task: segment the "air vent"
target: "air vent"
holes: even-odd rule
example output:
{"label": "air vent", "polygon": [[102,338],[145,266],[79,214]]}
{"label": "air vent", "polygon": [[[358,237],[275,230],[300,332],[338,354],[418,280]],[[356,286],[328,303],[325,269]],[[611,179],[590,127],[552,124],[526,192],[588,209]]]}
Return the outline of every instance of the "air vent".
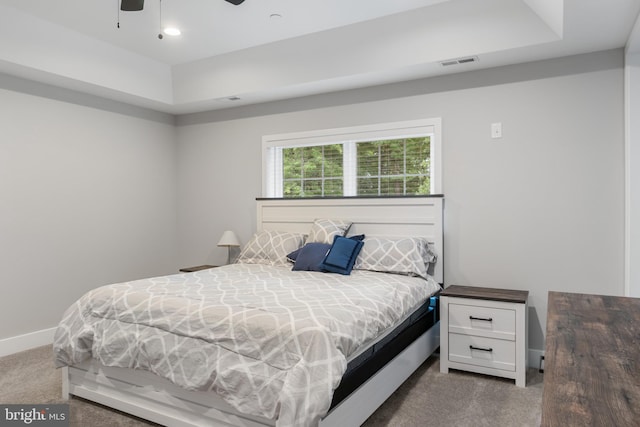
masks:
{"label": "air vent", "polygon": [[470,57],[466,57],[453,59],[442,61],[439,63],[443,66],[450,66],[455,65],[466,64],[476,62],[478,62],[478,57],[476,56],[472,56]]}

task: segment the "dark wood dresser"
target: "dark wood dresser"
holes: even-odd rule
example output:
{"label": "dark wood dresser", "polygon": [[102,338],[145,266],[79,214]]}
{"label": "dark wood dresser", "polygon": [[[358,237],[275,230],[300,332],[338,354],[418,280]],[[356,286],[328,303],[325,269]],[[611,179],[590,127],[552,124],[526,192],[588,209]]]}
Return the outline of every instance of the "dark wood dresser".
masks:
{"label": "dark wood dresser", "polygon": [[543,395],[542,402],[542,426],[607,426],[640,426],[640,299],[633,298],[567,293],[549,292],[548,307]]}

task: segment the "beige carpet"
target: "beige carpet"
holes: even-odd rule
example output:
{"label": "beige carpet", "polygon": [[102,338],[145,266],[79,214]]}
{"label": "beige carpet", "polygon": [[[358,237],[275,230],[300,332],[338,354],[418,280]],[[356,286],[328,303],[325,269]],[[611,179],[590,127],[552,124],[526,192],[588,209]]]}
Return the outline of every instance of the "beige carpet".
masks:
{"label": "beige carpet", "polygon": [[[454,371],[448,374],[440,374],[438,357],[431,357],[365,422],[364,426],[412,427],[425,426],[445,427],[450,426],[460,427],[473,426],[512,427],[539,426],[542,391],[542,375],[532,368],[528,372],[526,388],[516,388],[513,381],[486,376]],[[31,404],[64,403],[61,399],[61,372],[53,367],[51,346],[46,346],[0,358],[0,404],[17,403]],[[84,427],[135,427],[156,425],[77,398],[70,401],[71,426]]]}

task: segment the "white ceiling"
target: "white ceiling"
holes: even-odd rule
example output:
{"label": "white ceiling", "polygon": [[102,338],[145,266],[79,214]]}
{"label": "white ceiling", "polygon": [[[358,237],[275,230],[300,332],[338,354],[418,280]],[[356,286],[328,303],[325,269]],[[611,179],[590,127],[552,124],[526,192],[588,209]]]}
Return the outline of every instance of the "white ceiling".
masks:
{"label": "white ceiling", "polygon": [[[640,10],[640,0],[258,0],[247,0],[237,7],[223,0],[162,0],[162,26],[178,26],[182,31],[182,36],[158,38],[161,26],[159,0],[147,0],[142,12],[118,12],[118,0],[0,0],[0,72],[68,88],[175,114],[222,108],[413,79],[626,46]],[[466,56],[478,56],[478,63],[443,67],[439,61]]]}

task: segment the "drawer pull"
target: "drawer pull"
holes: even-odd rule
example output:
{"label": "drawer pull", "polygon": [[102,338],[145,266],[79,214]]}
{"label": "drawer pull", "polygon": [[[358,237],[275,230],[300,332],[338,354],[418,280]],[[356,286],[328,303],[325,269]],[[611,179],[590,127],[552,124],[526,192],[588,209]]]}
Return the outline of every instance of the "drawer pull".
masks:
{"label": "drawer pull", "polygon": [[469,345],[469,347],[471,350],[475,350],[488,352],[492,352],[494,350],[491,348],[486,348],[478,347],[471,345]]}
{"label": "drawer pull", "polygon": [[493,319],[491,318],[480,318],[482,317],[469,316],[469,319],[472,320],[478,320],[483,321],[492,322]]}

